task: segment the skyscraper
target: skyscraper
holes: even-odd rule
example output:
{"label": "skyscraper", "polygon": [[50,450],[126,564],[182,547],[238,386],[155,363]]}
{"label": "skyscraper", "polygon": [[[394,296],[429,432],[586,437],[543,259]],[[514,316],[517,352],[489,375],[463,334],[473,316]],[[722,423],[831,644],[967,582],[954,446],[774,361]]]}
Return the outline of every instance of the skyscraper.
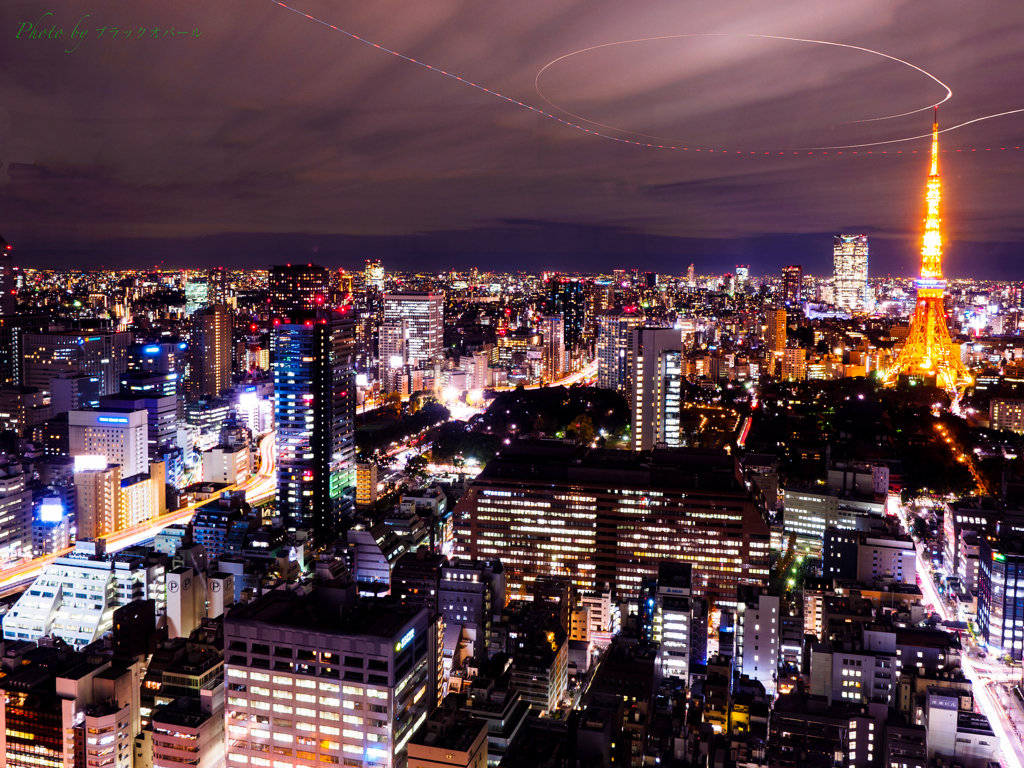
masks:
{"label": "skyscraper", "polygon": [[803,293],[802,288],[803,278],[802,265],[792,265],[783,268],[782,273],[783,282],[782,291],[782,300],[787,304],[795,305],[801,303]]}
{"label": "skyscraper", "polygon": [[942,240],[939,211],[941,185],[938,170],[938,128],[936,108],[933,130],[931,164],[927,184],[926,202],[927,210],[922,248],[922,261],[920,278],[916,281],[917,301],[907,340],[891,368],[887,371],[885,381],[892,384],[901,376],[935,382],[936,386],[951,392],[971,383],[972,378],[960,356],[958,347],[953,344],[946,321],[944,302],[946,284],[942,270]]}
{"label": "skyscraper", "polygon": [[278,506],[287,528],[310,528],[322,535],[333,531],[341,518],[352,513],[356,481],[354,435],[355,398],[354,349],[355,342],[351,307],[338,312],[323,309],[316,317],[279,318],[273,327],[275,351],[274,378],[276,399],[275,414],[279,465]]}
{"label": "skyscraper", "polygon": [[648,597],[651,620],[651,640],[659,646],[663,675],[687,682],[690,663],[694,599],[691,594],[692,564],[666,561],[660,564],[654,594]]}
{"label": "skyscraper", "polygon": [[3,315],[15,315],[17,303],[17,277],[18,267],[15,266],[13,258],[13,247],[0,235],[0,309]]}
{"label": "skyscraper", "polygon": [[641,328],[633,330],[632,354],[634,365],[632,409],[631,449],[636,450],[649,450],[661,444],[675,447],[680,445],[680,416],[682,340],[680,331],[672,328]]}
{"label": "skyscraper", "polygon": [[687,275],[687,283],[689,287],[696,287],[695,274],[695,265],[691,263],[688,268]]}
{"label": "skyscraper", "polygon": [[841,309],[852,311],[862,311],[865,307],[868,272],[868,239],[866,235],[840,235],[834,236],[834,304]]}
{"label": "skyscraper", "polygon": [[318,309],[330,306],[331,286],[330,272],[322,266],[311,264],[292,265],[292,264],[272,266],[269,277],[268,295],[272,317],[291,317],[299,313],[315,313]]}
{"label": "skyscraper", "polygon": [[23,384],[24,372],[24,348],[23,341],[26,333],[46,334],[49,326],[49,317],[41,314],[25,315],[0,315],[0,387]]}
{"label": "skyscraper", "polygon": [[199,309],[208,304],[208,295],[209,287],[207,282],[202,280],[191,280],[186,283],[184,288],[185,300],[185,315],[190,316]]}
{"label": "skyscraper", "polygon": [[548,381],[555,381],[564,375],[566,368],[566,359],[564,337],[564,322],[561,315],[545,315],[539,319],[539,329],[543,336],[543,376]]}
{"label": "skyscraper", "polygon": [[549,315],[558,314],[562,315],[564,320],[564,337],[567,354],[570,359],[576,355],[583,339],[585,323],[585,308],[584,285],[580,280],[565,278],[554,275],[547,278],[545,285],[544,313]]}
{"label": "skyscraper", "polygon": [[736,290],[741,292],[745,290],[749,283],[749,265],[737,265],[735,269]]}
{"label": "skyscraper", "polygon": [[785,308],[771,308],[766,311],[766,345],[769,352],[774,353],[779,353],[786,347],[787,337],[787,314]]}
{"label": "skyscraper", "polygon": [[364,289],[368,291],[372,290],[382,294],[385,289],[385,279],[384,270],[379,259],[365,259],[364,276]]}
{"label": "skyscraper", "polygon": [[227,270],[223,267],[215,267],[207,270],[207,294],[206,298],[208,305],[228,305],[230,296],[230,288]]}
{"label": "skyscraper", "polygon": [[617,391],[629,398],[632,392],[633,354],[632,343],[633,329],[643,324],[645,317],[643,309],[637,306],[609,310],[598,316],[597,327],[598,387]]}
{"label": "skyscraper", "polygon": [[193,315],[193,329],[192,342],[190,346],[191,356],[190,379],[188,388],[190,398],[194,399],[216,397],[231,386],[231,373],[233,317],[224,304],[216,304],[196,311]]}
{"label": "skyscraper", "polygon": [[407,366],[413,369],[428,369],[440,360],[443,345],[444,295],[430,292],[417,292],[411,291],[384,294],[384,320],[380,330],[380,353],[381,377],[389,389],[394,388],[389,385],[392,372]]}

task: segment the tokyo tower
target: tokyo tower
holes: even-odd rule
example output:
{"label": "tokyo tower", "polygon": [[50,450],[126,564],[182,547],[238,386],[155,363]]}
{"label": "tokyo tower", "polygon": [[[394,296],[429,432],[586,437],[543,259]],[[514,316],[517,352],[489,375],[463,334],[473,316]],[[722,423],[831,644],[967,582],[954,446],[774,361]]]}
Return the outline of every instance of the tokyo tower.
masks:
{"label": "tokyo tower", "polygon": [[943,301],[946,285],[942,272],[942,241],[939,212],[940,194],[940,177],[938,171],[938,123],[936,106],[932,137],[931,164],[927,181],[925,230],[923,240],[920,278],[916,281],[917,301],[906,343],[885,375],[885,383],[891,385],[902,375],[914,380],[934,382],[936,386],[949,392],[955,397],[958,389],[970,385],[971,376],[961,358],[959,348],[953,343],[947,325]]}

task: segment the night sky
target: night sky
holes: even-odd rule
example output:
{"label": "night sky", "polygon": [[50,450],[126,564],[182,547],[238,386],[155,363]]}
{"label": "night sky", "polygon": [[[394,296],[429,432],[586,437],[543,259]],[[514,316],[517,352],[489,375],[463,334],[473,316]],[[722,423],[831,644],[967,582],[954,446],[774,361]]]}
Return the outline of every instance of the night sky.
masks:
{"label": "night sky", "polygon": [[[388,269],[594,270],[629,266],[679,274],[693,261],[700,272],[725,272],[744,262],[760,275],[794,262],[820,274],[830,269],[832,233],[869,233],[872,275],[911,274],[917,269],[928,139],[825,155],[814,147],[861,144],[929,133],[930,110],[890,120],[855,122],[926,107],[945,96],[944,88],[911,67],[857,50],[736,35],[740,33],[826,40],[870,48],[909,61],[949,84],[954,97],[940,108],[941,127],[1024,106],[1024,2],[729,0],[710,2],[667,0],[292,0],[296,8],[371,41],[601,133],[624,139],[689,147],[687,151],[639,147],[584,132],[357,41],[270,1],[12,0],[0,3],[0,228],[27,267],[262,266],[291,258],[357,269],[366,255],[380,256]],[[942,135],[947,275],[1024,279],[1024,147],[1023,113],[976,123]],[[547,69],[534,87],[538,72],[554,59],[591,46],[668,35],[702,35],[601,47],[561,59]],[[63,37],[31,39],[32,30],[55,27]],[[70,40],[77,22],[86,37]]]}

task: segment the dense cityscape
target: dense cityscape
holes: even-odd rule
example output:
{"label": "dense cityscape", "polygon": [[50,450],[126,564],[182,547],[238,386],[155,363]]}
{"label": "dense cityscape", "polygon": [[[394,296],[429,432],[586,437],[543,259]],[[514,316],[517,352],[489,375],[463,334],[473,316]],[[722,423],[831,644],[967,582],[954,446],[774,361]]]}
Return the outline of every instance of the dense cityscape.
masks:
{"label": "dense cityscape", "polygon": [[0,768],[124,768],[348,766],[608,768],[612,766],[910,768],[1020,766],[1024,757],[1024,282],[944,278],[937,117],[927,182],[921,270],[916,280],[872,276],[867,234],[836,234],[830,274],[812,275],[796,264],[763,276],[740,264],[720,274],[660,274],[635,267],[611,272],[398,272],[374,258],[357,270],[289,262],[264,269],[46,271],[21,263],[17,247],[0,239],[0,534],[2,638]]}

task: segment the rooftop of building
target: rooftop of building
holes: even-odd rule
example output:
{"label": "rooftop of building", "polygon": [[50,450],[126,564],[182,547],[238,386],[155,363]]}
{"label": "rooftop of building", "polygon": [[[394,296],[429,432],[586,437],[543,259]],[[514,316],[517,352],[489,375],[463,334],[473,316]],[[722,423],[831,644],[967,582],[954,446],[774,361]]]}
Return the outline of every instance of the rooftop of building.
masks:
{"label": "rooftop of building", "polygon": [[450,569],[471,570],[475,571],[488,569],[495,574],[499,574],[503,572],[503,567],[499,559],[491,560],[477,560],[455,557],[444,567]]}
{"label": "rooftop of building", "polygon": [[86,662],[58,675],[62,678],[70,680],[79,680],[93,673],[103,665],[99,663]]}
{"label": "rooftop of building", "polygon": [[505,480],[539,482],[576,482],[649,488],[678,488],[732,491],[745,494],[744,486],[737,480],[734,459],[726,450],[690,448],[655,449],[643,451],[591,448],[558,440],[521,439],[511,444],[489,463],[476,479],[477,484],[489,480]]}
{"label": "rooftop of building", "polygon": [[182,727],[197,728],[211,718],[211,714],[202,711],[199,699],[192,697],[181,697],[164,706],[154,710],[151,720],[154,727],[158,727],[162,725],[170,725]]}
{"label": "rooftop of building", "polygon": [[468,752],[486,727],[485,720],[469,717],[453,717],[442,708],[438,708],[409,742],[410,746],[414,745],[451,750],[455,752]]}
{"label": "rooftop of building", "polygon": [[414,551],[404,553],[395,561],[394,570],[400,568],[440,568],[449,564],[447,557],[443,554],[430,552],[428,547],[422,546]]}
{"label": "rooftop of building", "polygon": [[289,626],[315,630],[346,636],[366,636],[390,639],[404,627],[421,611],[426,612],[426,607],[414,612],[397,601],[379,598],[363,602],[353,609],[335,613],[318,610],[314,592],[306,595],[290,591],[275,590],[265,594],[251,603],[234,606],[225,620],[225,628],[233,623],[246,624],[255,622],[275,626]]}
{"label": "rooftop of building", "polygon": [[807,694],[789,693],[778,696],[773,707],[773,711],[776,716],[788,716],[806,720],[810,717],[825,718],[847,721],[850,717],[863,715],[867,710],[866,706],[847,702],[835,701],[829,704],[827,697]]}

